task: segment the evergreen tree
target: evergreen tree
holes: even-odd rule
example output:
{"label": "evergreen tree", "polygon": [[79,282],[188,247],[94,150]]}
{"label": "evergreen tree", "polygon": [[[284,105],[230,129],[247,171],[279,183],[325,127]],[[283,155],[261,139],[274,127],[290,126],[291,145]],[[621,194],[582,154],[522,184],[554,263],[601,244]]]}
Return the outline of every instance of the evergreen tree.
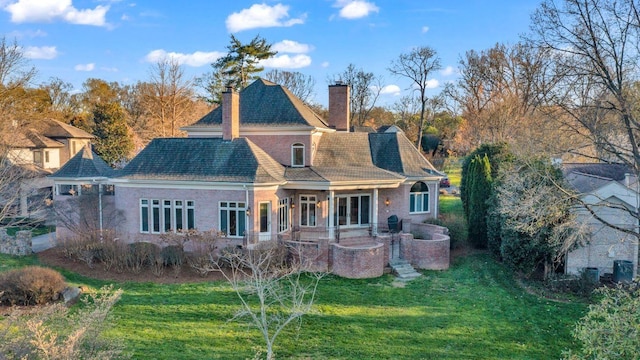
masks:
{"label": "evergreen tree", "polygon": [[277,51],[271,51],[272,45],[267,43],[265,39],[258,36],[254,38],[247,44],[243,44],[232,34],[230,43],[227,47],[228,53],[212,64],[213,72],[206,74],[197,81],[198,85],[204,88],[208,93],[206,100],[211,103],[220,103],[221,95],[225,88],[230,86],[238,90],[245,88],[251,80],[257,78],[256,74],[263,71],[264,67],[258,65],[260,61],[268,59],[276,55]]}
{"label": "evergreen tree", "polygon": [[96,104],[92,113],[94,125],[93,128],[93,133],[96,137],[95,144],[95,152],[99,155],[109,164],[113,166],[117,161],[129,159],[134,147],[133,141],[130,135],[126,121],[125,112],[118,103],[112,102],[110,103],[104,103]]}
{"label": "evergreen tree", "polygon": [[473,173],[470,174],[473,179],[470,184],[468,199],[469,203],[468,225],[469,227],[469,238],[472,244],[478,248],[487,248],[487,201],[491,195],[492,191],[491,185],[492,181],[491,172],[491,166],[487,155],[481,157],[477,155],[472,161],[472,165]]}

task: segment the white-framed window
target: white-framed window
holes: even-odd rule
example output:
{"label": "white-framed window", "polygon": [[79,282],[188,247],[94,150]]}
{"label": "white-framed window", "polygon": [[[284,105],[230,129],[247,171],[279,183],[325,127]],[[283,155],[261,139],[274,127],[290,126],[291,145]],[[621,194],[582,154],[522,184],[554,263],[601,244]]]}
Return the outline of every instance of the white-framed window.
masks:
{"label": "white-framed window", "polygon": [[351,195],[340,195],[335,197],[335,208],[334,212],[335,224],[342,226],[362,226],[369,225],[370,221],[371,207],[371,194],[353,194]]}
{"label": "white-framed window", "polygon": [[195,202],[192,200],[176,200],[140,199],[140,233],[156,233],[177,232],[185,230],[195,229]]}
{"label": "white-framed window", "polygon": [[195,229],[195,205],[194,201],[188,200],[187,199],[186,204],[187,229]]}
{"label": "white-framed window", "polygon": [[278,201],[278,232],[284,232],[290,229],[290,217],[289,198],[283,198]]}
{"label": "white-framed window", "polygon": [[143,233],[149,233],[149,200],[147,199],[140,199],[140,232]]}
{"label": "white-framed window", "polygon": [[163,212],[163,231],[165,232],[169,232],[177,229],[174,227],[172,227],[172,218],[171,213],[172,211],[171,200],[163,200],[163,206],[162,204]]}
{"label": "white-framed window", "polygon": [[417,182],[411,187],[410,194],[410,213],[429,213],[429,189],[428,185],[423,182]]}
{"label": "white-framed window", "polygon": [[45,150],[44,153],[45,163],[49,163],[50,161],[50,156],[49,151]]}
{"label": "white-framed window", "polygon": [[294,143],[291,148],[292,150],[292,161],[291,163],[293,167],[304,167],[305,165],[305,148],[304,144],[300,143]]}
{"label": "white-framed window", "polygon": [[38,165],[42,165],[42,153],[39,151],[34,151],[33,154],[33,162]]}
{"label": "white-framed window", "polygon": [[151,202],[151,232],[154,233],[160,233],[161,228],[160,219],[161,221],[160,200],[152,199]]}
{"label": "white-framed window", "polygon": [[177,231],[182,231],[185,229],[184,226],[184,205],[183,207],[184,202],[181,200],[175,200],[174,203],[173,213],[174,217],[174,224],[173,228]]}
{"label": "white-framed window", "polygon": [[241,237],[245,234],[246,228],[246,203],[242,202],[219,202],[220,216],[220,231],[224,233],[229,237]]}
{"label": "white-framed window", "polygon": [[317,200],[315,195],[301,195],[299,203],[300,203],[300,226],[305,227],[316,227],[316,208]]}
{"label": "white-framed window", "polygon": [[58,184],[57,187],[57,195],[66,196],[75,196],[79,195],[79,190],[78,185],[68,184]]}

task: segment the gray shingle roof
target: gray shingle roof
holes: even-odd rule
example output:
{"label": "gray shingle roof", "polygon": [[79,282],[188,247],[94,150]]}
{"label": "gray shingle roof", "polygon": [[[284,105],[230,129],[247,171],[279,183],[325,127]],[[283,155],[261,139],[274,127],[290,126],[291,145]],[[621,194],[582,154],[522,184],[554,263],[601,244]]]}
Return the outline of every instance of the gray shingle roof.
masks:
{"label": "gray shingle roof", "polygon": [[625,165],[621,164],[597,163],[567,163],[562,165],[563,174],[568,183],[575,189],[581,193],[588,193],[601,187],[612,181],[622,182],[625,178],[625,174],[631,173],[630,169]]}
{"label": "gray shingle roof", "polygon": [[415,148],[402,133],[369,133],[361,132],[351,133],[337,132],[323,134],[318,144],[313,166],[308,168],[288,168],[286,172],[286,179],[293,181],[354,181],[401,180],[407,177],[431,177],[440,175],[433,167]]}
{"label": "gray shingle roof", "polygon": [[246,138],[240,138],[230,141],[226,141],[221,138],[161,138],[154,140],[133,159],[116,177],[128,179],[201,181],[224,182],[239,182],[268,183],[284,181],[284,167],[278,163],[261,149]]}
{"label": "gray shingle roof", "polygon": [[87,146],[84,146],[82,150],[72,157],[72,158],[50,177],[53,178],[87,178],[108,177],[113,176],[116,172],[102,159]]}
{"label": "gray shingle roof", "polygon": [[[258,79],[240,92],[240,126],[249,125],[272,126],[276,127],[297,125],[326,128],[327,125],[321,117],[316,114],[286,88],[263,79]],[[222,122],[222,107],[220,106],[199,120],[192,126],[220,126]]]}
{"label": "gray shingle roof", "polygon": [[59,121],[51,119],[47,119],[43,121],[47,125],[42,132],[42,134],[48,137],[53,138],[83,138],[90,139],[95,138],[95,136],[83,130],[68,124],[63,123]]}

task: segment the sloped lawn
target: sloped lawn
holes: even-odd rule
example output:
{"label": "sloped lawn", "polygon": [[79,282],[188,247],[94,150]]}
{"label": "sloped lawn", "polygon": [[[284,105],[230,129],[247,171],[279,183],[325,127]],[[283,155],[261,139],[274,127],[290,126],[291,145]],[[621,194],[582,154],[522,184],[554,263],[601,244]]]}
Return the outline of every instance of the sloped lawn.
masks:
{"label": "sloped lawn", "polygon": [[[276,348],[277,358],[313,359],[558,359],[563,350],[574,347],[569,331],[586,310],[586,305],[554,302],[530,295],[516,285],[508,271],[485,254],[474,254],[456,259],[450,270],[441,272],[428,271],[420,278],[405,284],[397,284],[391,276],[368,280],[349,280],[331,276],[323,278],[318,290],[315,312],[303,318],[298,335],[293,325],[280,335]],[[176,285],[128,282],[115,284],[125,290],[121,300],[114,309],[115,326],[108,334],[125,339],[136,359],[251,359],[262,343],[259,333],[243,324],[228,321],[238,307],[235,295],[224,282],[210,282]],[[32,257],[20,259],[0,255],[0,271],[38,262]],[[106,283],[62,271],[71,283],[97,288]]]}

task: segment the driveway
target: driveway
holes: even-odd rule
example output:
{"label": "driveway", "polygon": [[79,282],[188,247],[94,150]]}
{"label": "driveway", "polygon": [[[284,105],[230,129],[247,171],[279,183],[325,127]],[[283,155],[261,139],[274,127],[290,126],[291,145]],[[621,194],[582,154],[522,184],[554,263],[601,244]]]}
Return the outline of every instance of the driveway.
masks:
{"label": "driveway", "polygon": [[32,238],[32,249],[35,253],[43,251],[53,247],[56,245],[56,232],[51,233],[37,236]]}

